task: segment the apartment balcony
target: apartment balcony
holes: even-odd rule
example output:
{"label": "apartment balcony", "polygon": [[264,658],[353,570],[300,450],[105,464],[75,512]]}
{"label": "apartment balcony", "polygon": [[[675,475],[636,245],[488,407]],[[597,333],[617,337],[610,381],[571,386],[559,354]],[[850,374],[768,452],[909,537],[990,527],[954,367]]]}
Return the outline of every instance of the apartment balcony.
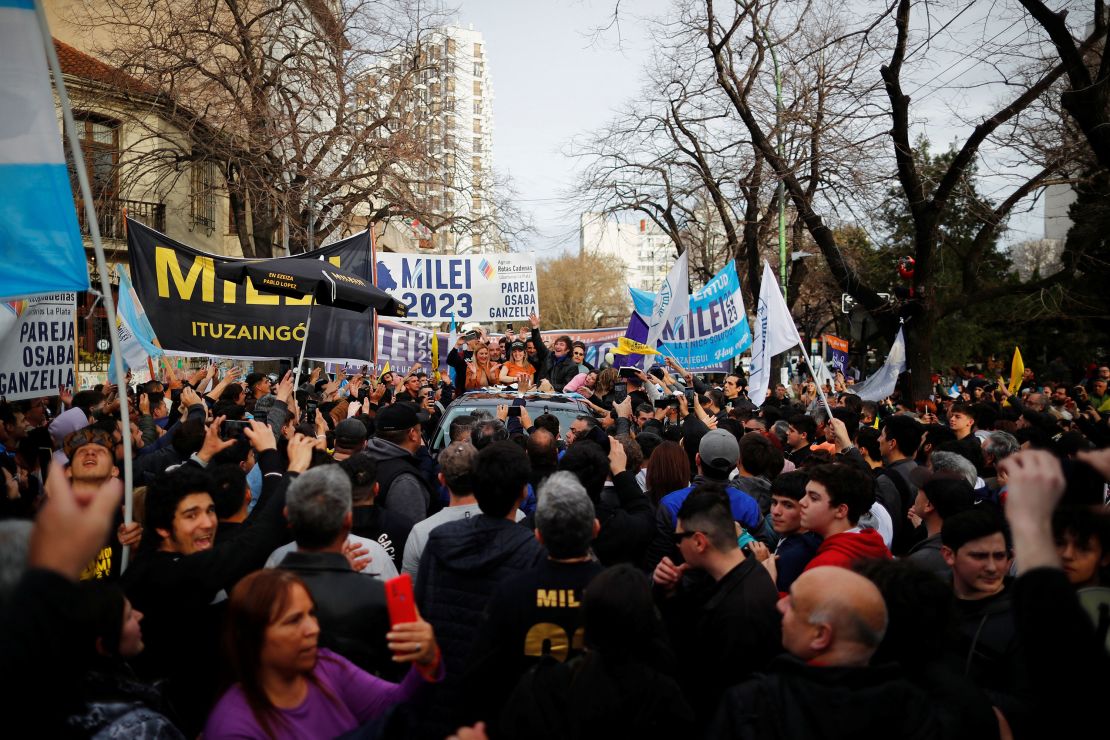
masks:
{"label": "apartment balcony", "polygon": [[[96,202],[95,210],[100,233],[103,239],[126,240],[124,214],[158,231],[165,232],[165,204],[121,199],[101,199]],[[74,198],[80,230],[83,236],[91,236],[90,227],[82,198]]]}

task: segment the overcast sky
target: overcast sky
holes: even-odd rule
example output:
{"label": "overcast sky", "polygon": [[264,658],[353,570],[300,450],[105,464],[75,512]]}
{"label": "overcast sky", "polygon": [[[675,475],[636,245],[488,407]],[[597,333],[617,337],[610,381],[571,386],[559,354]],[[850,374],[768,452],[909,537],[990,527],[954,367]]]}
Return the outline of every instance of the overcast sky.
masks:
{"label": "overcast sky", "polygon": [[[598,33],[609,22],[616,0],[548,0],[542,3],[529,0],[461,0],[457,16],[460,26],[470,24],[484,36],[494,95],[494,167],[511,175],[519,195],[521,208],[532,215],[538,232],[514,248],[535,250],[540,259],[578,246],[578,222],[574,215],[567,216],[560,195],[573,184],[575,163],[562,153],[571,138],[604,125],[616,112],[627,107],[642,83],[642,71],[649,54],[647,33],[630,13],[646,17],[664,12],[670,5],[669,0],[639,0],[623,3],[620,28]],[[964,139],[968,129],[951,126],[954,110],[966,114],[991,105],[991,97],[980,92],[955,92],[944,84],[952,79],[964,84],[975,76],[975,62],[963,59],[955,42],[950,51],[939,47],[927,49],[929,66],[905,87],[914,94],[918,131],[928,131],[936,151],[957,137]],[[997,38],[1003,42],[1024,32],[1004,20],[985,16],[990,4],[982,3],[962,14],[952,28],[963,28],[969,39]],[[1007,241],[1019,241],[1043,236],[1040,206],[1033,213],[1012,218]],[[916,91],[913,82],[926,83]]]}

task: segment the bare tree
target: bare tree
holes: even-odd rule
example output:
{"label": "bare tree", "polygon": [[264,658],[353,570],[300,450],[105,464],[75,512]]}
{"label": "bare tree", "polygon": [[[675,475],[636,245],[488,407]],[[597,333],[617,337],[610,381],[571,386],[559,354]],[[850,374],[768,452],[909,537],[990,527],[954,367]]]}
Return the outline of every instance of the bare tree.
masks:
{"label": "bare tree", "polygon": [[631,309],[628,293],[624,286],[624,273],[622,264],[613,258],[585,253],[579,253],[542,261],[538,265],[538,288],[542,303],[541,314],[548,325],[567,328],[586,329],[623,325],[627,322]]}
{"label": "bare tree", "polygon": [[471,167],[444,153],[442,116],[427,88],[438,83],[442,38],[435,30],[447,19],[441,14],[426,12],[416,0],[273,0],[267,3],[237,0],[106,0],[81,6],[77,20],[109,41],[96,51],[101,58],[139,81],[151,93],[125,122],[142,133],[125,154],[131,174],[149,186],[168,188],[195,163],[209,163],[218,168],[244,255],[251,257],[271,256],[286,223],[293,252],[305,250],[311,230],[317,243],[342,235],[355,224],[395,219],[416,220],[430,230],[475,231],[498,228],[494,218],[460,206],[473,198],[457,170]]}
{"label": "bare tree", "polygon": [[[736,260],[749,304],[758,292],[764,258],[778,251],[776,223],[779,217],[776,172],[767,162],[718,79],[714,56],[705,41],[706,9],[696,4],[684,6],[654,28],[658,52],[635,110],[591,137],[574,152],[590,162],[577,191],[587,198],[591,209],[616,213],[629,210],[647,213],[674,241],[678,251],[700,247],[710,235]],[[753,116],[809,199],[852,212],[881,178],[873,165],[879,136],[872,122],[878,113],[855,81],[870,51],[862,45],[837,44],[844,31],[831,3],[821,12],[793,14],[791,3],[763,2],[748,31],[727,48],[735,82]],[[812,244],[808,232],[798,228],[799,210],[790,206],[782,212],[788,255]],[[788,300],[793,305],[809,271],[804,261],[788,259]],[[697,273],[698,255],[692,252],[691,271]],[[707,278],[720,264],[703,268]]]}
{"label": "bare tree", "polygon": [[[862,25],[854,38],[868,38],[881,24],[893,23],[895,34],[887,62],[879,70],[888,101],[886,112],[898,183],[904,192],[914,226],[913,243],[916,268],[913,279],[913,298],[903,303],[900,316],[906,320],[907,351],[914,395],[921,397],[928,393],[935,330],[941,319],[967,307],[1007,296],[1034,293],[1058,283],[1070,274],[1067,266],[1053,274],[1022,283],[1003,276],[982,275],[977,269],[985,250],[991,245],[1013,209],[1060,175],[1068,156],[1061,148],[1042,153],[1033,174],[1020,180],[988,213],[983,213],[971,248],[965,254],[951,255],[947,258],[962,261],[964,269],[960,289],[941,295],[934,288],[939,254],[938,229],[946,216],[953,192],[965,182],[985,142],[1014,151],[1011,127],[1020,115],[1036,108],[1065,70],[1063,64],[1049,65],[1032,48],[1009,48],[1010,57],[1021,56],[1014,66],[998,70],[1014,93],[992,114],[979,119],[938,182],[925,182],[912,145],[910,99],[903,89],[903,73],[909,51],[911,0],[900,0],[890,13],[878,13]],[[793,203],[839,285],[892,332],[898,316],[842,254],[833,231],[821,214],[823,209],[787,159],[778,151],[768,130],[753,107],[746,84],[749,68],[738,64],[737,39],[753,26],[764,22],[759,15],[766,2],[733,3],[719,12],[715,0],[705,0],[706,17],[705,38],[714,59],[718,80],[763,158],[781,179]],[[851,38],[837,43],[856,43]]]}

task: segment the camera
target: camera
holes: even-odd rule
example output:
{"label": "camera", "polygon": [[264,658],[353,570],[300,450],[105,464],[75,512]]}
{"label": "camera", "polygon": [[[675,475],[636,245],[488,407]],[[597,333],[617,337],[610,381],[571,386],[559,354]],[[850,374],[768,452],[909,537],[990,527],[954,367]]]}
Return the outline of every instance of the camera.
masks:
{"label": "camera", "polygon": [[245,438],[244,430],[249,428],[250,422],[245,420],[226,420],[221,423],[220,434],[221,439],[227,440]]}
{"label": "camera", "polygon": [[619,382],[614,384],[613,388],[615,396],[615,403],[621,403],[627,398],[628,392],[627,383]]}

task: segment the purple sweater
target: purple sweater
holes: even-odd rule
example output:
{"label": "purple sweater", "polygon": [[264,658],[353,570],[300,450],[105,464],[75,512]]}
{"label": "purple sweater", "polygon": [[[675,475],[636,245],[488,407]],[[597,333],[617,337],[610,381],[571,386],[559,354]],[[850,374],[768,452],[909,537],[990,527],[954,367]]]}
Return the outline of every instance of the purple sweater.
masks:
{"label": "purple sweater", "polygon": [[[310,683],[306,699],[296,708],[275,710],[271,725],[277,738],[298,739],[320,737],[331,738],[357,728],[368,721],[382,715],[387,708],[410,699],[426,684],[414,667],[409,671],[402,683],[394,684],[367,673],[339,655],[325,649],[320,649],[314,675],[318,682],[325,687],[337,701],[331,699],[314,684]],[[204,732],[205,740],[217,740],[221,738],[267,738],[253,714],[240,687],[237,683],[223,695],[209,716]]]}

